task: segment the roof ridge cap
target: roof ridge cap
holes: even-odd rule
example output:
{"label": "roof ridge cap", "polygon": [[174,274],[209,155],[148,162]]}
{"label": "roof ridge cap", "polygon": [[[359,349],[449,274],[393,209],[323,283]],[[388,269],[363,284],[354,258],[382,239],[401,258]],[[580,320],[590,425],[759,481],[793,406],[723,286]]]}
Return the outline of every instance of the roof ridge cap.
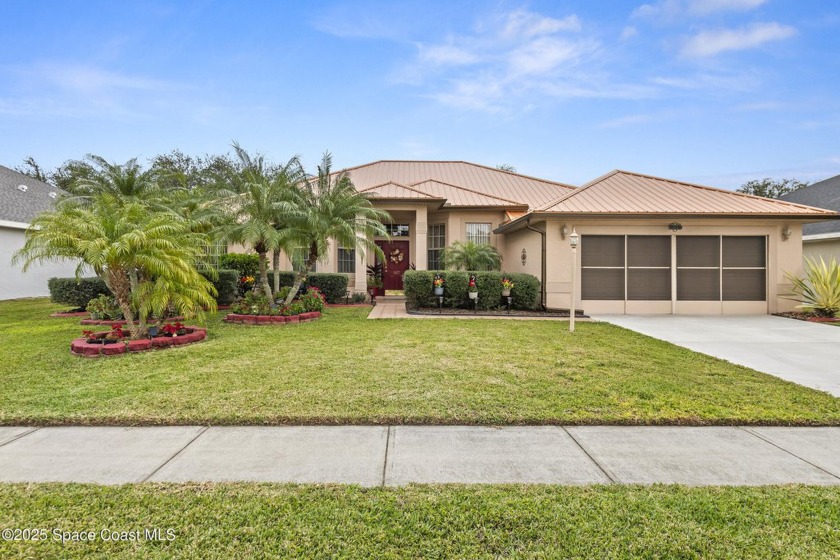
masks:
{"label": "roof ridge cap", "polygon": [[528,207],[529,205],[523,202],[510,199],[486,193],[465,187],[439,180],[429,178],[411,185],[414,186],[427,182],[435,182],[455,188],[490,198],[507,202],[520,206],[524,206]]}

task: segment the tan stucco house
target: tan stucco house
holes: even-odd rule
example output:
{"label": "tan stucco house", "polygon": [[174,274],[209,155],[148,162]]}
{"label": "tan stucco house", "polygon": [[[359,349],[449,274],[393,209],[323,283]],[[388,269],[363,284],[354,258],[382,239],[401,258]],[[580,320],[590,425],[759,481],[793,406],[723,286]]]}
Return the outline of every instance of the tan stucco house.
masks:
{"label": "tan stucco house", "polygon": [[[624,171],[613,171],[579,187],[460,161],[379,161],[347,170],[356,188],[391,215],[390,239],[377,239],[386,256],[385,289],[402,289],[402,273],[412,265],[419,270],[438,268],[441,249],[457,240],[492,244],[503,256],[503,271],[530,273],[542,280],[542,303],[548,309],[569,309],[572,305],[572,280],[575,276],[575,307],[589,313],[762,314],[793,309],[795,303],[783,297],[789,289],[786,273],[802,273],[802,226],[806,223],[840,218],[837,212]],[[366,260],[359,254],[333,245],[317,271],[347,273],[352,291],[366,291]],[[568,237],[573,230],[581,236],[575,264]],[[291,268],[286,257],[281,266]]]}

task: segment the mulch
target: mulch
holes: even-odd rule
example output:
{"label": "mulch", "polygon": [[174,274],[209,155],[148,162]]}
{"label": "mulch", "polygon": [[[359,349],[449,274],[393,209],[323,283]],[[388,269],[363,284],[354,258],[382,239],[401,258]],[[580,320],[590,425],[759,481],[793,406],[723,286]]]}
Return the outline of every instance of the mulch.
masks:
{"label": "mulch", "polygon": [[[547,311],[525,310],[483,310],[476,311],[467,309],[455,308],[417,308],[415,309],[407,309],[407,313],[418,315],[446,315],[493,316],[504,317],[508,316],[513,317],[535,317],[570,318],[569,311]],[[590,317],[579,312],[575,316],[583,319]]]}
{"label": "mulch", "polygon": [[798,312],[781,312],[779,313],[774,313],[773,315],[781,317],[794,319],[804,321],[820,323],[831,323],[840,322],[840,318],[818,316],[812,313]]}

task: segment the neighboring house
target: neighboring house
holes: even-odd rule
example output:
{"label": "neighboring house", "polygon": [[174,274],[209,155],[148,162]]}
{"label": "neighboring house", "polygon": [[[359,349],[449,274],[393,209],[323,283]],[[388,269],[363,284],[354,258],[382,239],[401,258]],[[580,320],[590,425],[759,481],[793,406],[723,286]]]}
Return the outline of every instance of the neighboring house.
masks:
{"label": "neighboring house", "polygon": [[[840,221],[826,222],[807,224],[803,227],[803,256],[814,258],[822,257],[827,262],[834,258],[840,263]],[[782,200],[836,211],[840,211],[840,174],[830,178],[799,189],[781,197]]]}
{"label": "neighboring house", "polygon": [[[544,305],[551,309],[570,309],[572,298],[572,274],[576,281],[575,308],[593,313],[762,314],[794,309],[795,303],[783,297],[791,288],[785,273],[802,274],[802,225],[811,222],[840,218],[837,212],[623,171],[613,171],[579,188],[474,164],[454,161],[381,161],[347,169],[356,188],[391,215],[390,239],[376,239],[385,254],[385,289],[402,289],[402,275],[412,264],[419,270],[439,268],[440,250],[458,240],[493,244],[503,256],[504,271],[531,273],[542,280]],[[333,245],[318,271],[348,274],[352,291],[366,291],[366,258]],[[581,236],[575,266],[568,238],[573,230]],[[285,255],[281,267],[291,268]]]}
{"label": "neighboring house", "polygon": [[6,167],[0,166],[0,300],[48,295],[47,282],[50,277],[70,277],[75,275],[75,264],[68,261],[33,266],[24,274],[19,265],[13,266],[11,260],[14,253],[24,245],[25,231],[34,217],[44,211],[53,209],[57,197],[66,193],[57,188]]}

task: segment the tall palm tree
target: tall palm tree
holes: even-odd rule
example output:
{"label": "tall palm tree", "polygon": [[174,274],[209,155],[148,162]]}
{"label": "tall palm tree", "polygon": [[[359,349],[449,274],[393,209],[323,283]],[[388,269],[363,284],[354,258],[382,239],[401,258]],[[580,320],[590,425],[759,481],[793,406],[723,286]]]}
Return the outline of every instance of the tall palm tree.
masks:
{"label": "tall palm tree", "polygon": [[363,257],[366,250],[372,251],[384,258],[381,250],[373,241],[374,236],[388,236],[383,222],[390,221],[389,213],[373,207],[369,199],[357,192],[347,172],[331,173],[332,160],[330,153],[326,151],[318,168],[317,178],[298,183],[292,204],[288,207],[287,222],[290,232],[289,238],[300,254],[309,254],[297,268],[294,284],[284,303],[290,304],[307,276],[318,261],[326,255],[328,243],[330,238],[344,248],[358,250]]}
{"label": "tall palm tree", "polygon": [[109,195],[117,201],[136,202],[151,204],[158,202],[162,194],[157,182],[157,173],[153,170],[144,170],[135,157],[122,164],[112,163],[100,156],[89,153],[85,158],[92,170],[89,176],[82,176],[76,180],[73,189],[76,201],[83,204],[90,203],[97,195]]}
{"label": "tall palm tree", "polygon": [[500,270],[502,258],[498,251],[492,246],[485,244],[479,244],[471,241],[464,243],[457,241],[450,246],[444,249],[441,256],[441,265],[445,268],[449,268],[457,270],[481,271],[496,270]]}
{"label": "tall palm tree", "polygon": [[[275,305],[273,294],[278,290],[273,290],[268,281],[268,254],[272,251],[276,256],[281,250],[290,248],[293,234],[286,225],[290,213],[295,212],[295,185],[305,178],[297,156],[292,158],[286,164],[279,166],[268,166],[261,155],[253,157],[235,143],[234,149],[240,161],[241,169],[234,181],[219,193],[225,197],[231,213],[229,224],[220,231],[220,237],[224,240],[241,244],[254,250],[259,258],[259,284],[271,305]],[[275,285],[279,282],[279,258],[275,258]]]}
{"label": "tall palm tree", "polygon": [[205,309],[216,310],[215,289],[196,269],[204,255],[207,236],[192,231],[189,223],[171,212],[151,210],[139,202],[126,202],[110,194],[100,194],[85,205],[64,202],[54,211],[42,213],[31,222],[23,248],[15,254],[13,262],[22,263],[25,271],[32,263],[68,259],[78,261],[77,276],[87,266],[91,267],[110,289],[124,315],[131,337],[136,339],[147,335],[147,319],[152,314],[162,318],[171,306],[186,317],[203,315]]}

